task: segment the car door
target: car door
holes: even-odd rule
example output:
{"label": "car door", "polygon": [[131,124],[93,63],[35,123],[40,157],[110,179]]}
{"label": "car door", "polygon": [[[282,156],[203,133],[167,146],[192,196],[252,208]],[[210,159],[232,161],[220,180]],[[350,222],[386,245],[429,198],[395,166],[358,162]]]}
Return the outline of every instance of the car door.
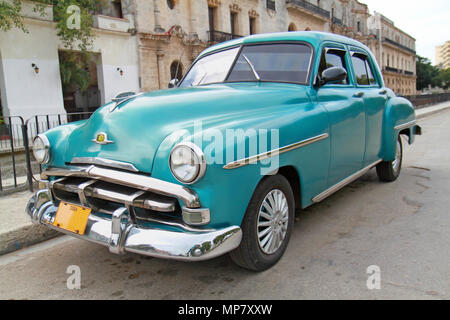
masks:
{"label": "car door", "polygon": [[340,83],[330,83],[316,89],[317,99],[318,103],[324,106],[328,114],[330,128],[331,150],[328,183],[329,188],[361,169],[364,161],[365,141],[365,112],[364,108],[363,97],[359,95],[357,89],[352,82],[352,78],[350,66],[350,57],[346,47],[340,44],[334,43],[325,43],[322,48],[320,54],[320,61],[316,69],[316,74],[321,74],[326,69],[330,67],[341,67],[347,70],[348,74],[347,79]]}
{"label": "car door", "polygon": [[387,100],[387,91],[382,88],[382,82],[379,74],[370,55],[361,48],[350,47],[351,58],[354,78],[353,80],[359,93],[363,95],[364,106],[366,115],[366,145],[364,161],[364,167],[368,166],[380,159],[382,142],[382,126],[385,107]]}

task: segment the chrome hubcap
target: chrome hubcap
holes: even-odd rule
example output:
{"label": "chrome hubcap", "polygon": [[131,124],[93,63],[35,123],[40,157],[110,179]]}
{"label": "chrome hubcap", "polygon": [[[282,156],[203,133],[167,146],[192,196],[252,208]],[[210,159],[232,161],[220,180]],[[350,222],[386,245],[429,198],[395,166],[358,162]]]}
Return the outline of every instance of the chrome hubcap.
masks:
{"label": "chrome hubcap", "polygon": [[401,146],[400,141],[397,141],[396,154],[395,159],[392,163],[392,166],[395,173],[397,173],[400,167],[401,160],[402,154]]}
{"label": "chrome hubcap", "polygon": [[263,201],[259,211],[257,224],[258,240],[260,248],[264,253],[269,255],[275,253],[282,245],[287,233],[289,216],[289,209],[287,199],[283,192],[277,189],[275,189],[268,193]]}

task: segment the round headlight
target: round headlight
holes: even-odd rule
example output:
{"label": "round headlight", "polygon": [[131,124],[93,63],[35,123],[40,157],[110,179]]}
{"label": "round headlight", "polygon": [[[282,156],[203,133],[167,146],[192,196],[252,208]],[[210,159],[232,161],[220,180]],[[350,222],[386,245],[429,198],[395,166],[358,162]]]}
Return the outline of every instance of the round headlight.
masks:
{"label": "round headlight", "polygon": [[39,135],[34,139],[33,144],[33,153],[36,160],[39,164],[45,164],[49,162],[50,158],[50,145],[49,141],[45,135]]}
{"label": "round headlight", "polygon": [[171,171],[175,178],[179,181],[185,184],[192,184],[196,182],[203,177],[206,171],[206,162],[205,157],[203,153],[199,147],[192,143],[188,142],[182,142],[173,148],[171,152],[169,162]]}

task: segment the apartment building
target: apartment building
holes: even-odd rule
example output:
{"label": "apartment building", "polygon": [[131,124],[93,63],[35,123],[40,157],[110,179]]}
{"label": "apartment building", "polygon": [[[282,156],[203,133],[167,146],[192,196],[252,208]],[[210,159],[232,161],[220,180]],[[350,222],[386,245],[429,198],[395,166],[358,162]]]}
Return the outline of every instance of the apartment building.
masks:
{"label": "apartment building", "polygon": [[436,64],[439,68],[444,69],[450,68],[450,41],[446,41],[445,43],[441,45],[436,47]]}

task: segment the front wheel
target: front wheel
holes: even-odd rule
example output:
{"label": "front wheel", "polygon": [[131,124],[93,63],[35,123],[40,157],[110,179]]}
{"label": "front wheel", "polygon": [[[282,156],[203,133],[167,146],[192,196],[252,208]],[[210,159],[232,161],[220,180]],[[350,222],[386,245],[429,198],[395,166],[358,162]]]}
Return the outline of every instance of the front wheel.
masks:
{"label": "front wheel", "polygon": [[231,258],[235,263],[244,268],[255,271],[263,271],[268,269],[275,265],[283,255],[287,247],[293,228],[295,211],[294,209],[295,205],[293,193],[289,183],[286,178],[280,175],[266,177],[256,189],[246,212],[242,225],[243,236],[242,241],[239,247],[230,253]]}
{"label": "front wheel", "polygon": [[378,164],[376,168],[378,177],[381,181],[388,182],[392,182],[396,180],[399,176],[401,171],[403,154],[403,148],[401,138],[399,135],[396,146],[396,152],[395,159],[392,161],[382,162]]}

